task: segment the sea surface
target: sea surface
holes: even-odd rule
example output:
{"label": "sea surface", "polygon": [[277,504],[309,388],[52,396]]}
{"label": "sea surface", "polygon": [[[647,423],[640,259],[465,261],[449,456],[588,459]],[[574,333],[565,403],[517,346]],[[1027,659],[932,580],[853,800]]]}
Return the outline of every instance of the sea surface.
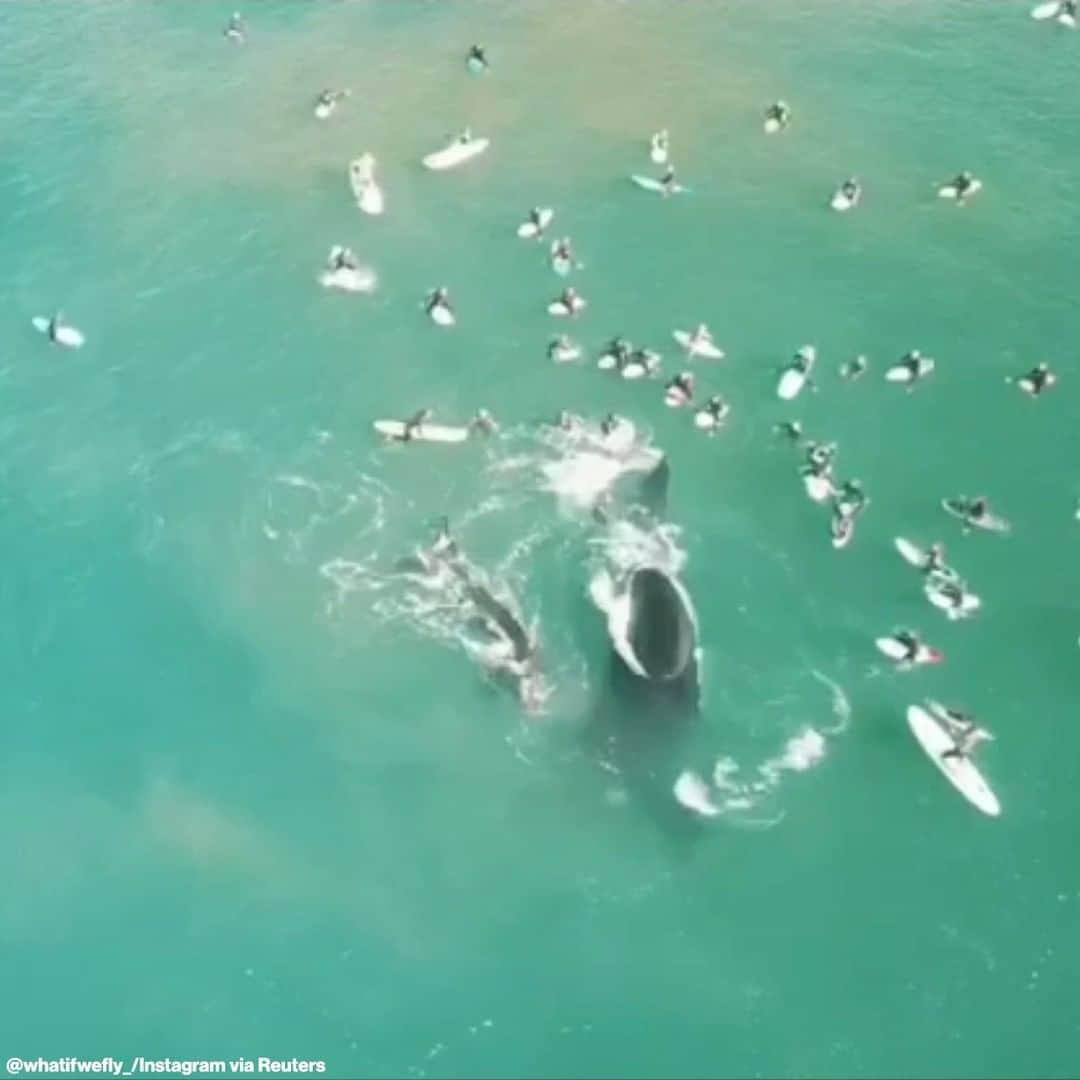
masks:
{"label": "sea surface", "polygon": [[[249,3],[245,45],[226,41],[226,4],[6,0],[0,7],[0,397],[2,776],[0,783],[0,1045],[7,1055],[315,1059],[334,1077],[1070,1077],[1080,1072],[1080,790],[1078,537],[1080,40],[1009,0],[886,0]],[[624,544],[660,543],[695,598],[705,674],[700,718],[622,759],[608,694],[608,643],[587,584],[613,542],[586,510],[544,487],[538,422],[560,410],[629,416],[670,458],[668,507]],[[536,621],[553,690],[545,714],[530,718],[466,656],[456,628],[388,572],[446,514],[467,553]],[[668,376],[683,367],[670,333],[706,321],[729,358],[693,364],[701,396],[721,392],[733,405],[727,429],[710,440],[662,402],[662,382],[627,383],[594,367],[602,342],[618,333],[663,352]],[[909,736],[904,707],[928,695],[974,711],[997,738],[978,754],[1005,812],[983,818],[951,789]],[[831,549],[827,511],[803,497],[793,454],[770,431],[784,418],[840,445],[839,474],[861,479],[872,501],[848,550]],[[568,331],[589,350],[584,364],[554,366],[544,351],[559,323],[544,310],[564,284],[514,228],[536,204],[552,206],[585,265],[572,279],[590,306]],[[984,602],[975,620],[947,622],[891,547],[894,536],[940,541]],[[382,447],[370,423],[428,406],[452,424],[487,406],[503,432],[459,446]],[[895,674],[871,643],[897,625],[912,625],[948,655],[940,668]],[[663,200],[630,185],[656,128],[668,127],[685,197]],[[371,296],[324,291],[315,280],[333,243],[349,244],[380,278]],[[1014,524],[1009,536],[963,535],[938,500],[984,493]],[[709,774],[721,762],[722,815],[693,820],[670,797],[681,769]],[[459,172],[427,173],[418,160],[467,124],[493,144]],[[818,346],[817,388],[786,408],[773,393],[779,367],[804,343]],[[388,212],[360,215],[346,184],[345,164],[364,150],[375,153]],[[913,347],[939,362],[912,394],[883,381],[883,368]],[[30,323],[57,308],[88,337],[81,351],[52,348]],[[969,167],[986,189],[962,210],[936,198],[935,185]],[[1004,381],[1045,359],[1060,385],[1033,401]],[[450,287],[459,323],[437,330],[419,307],[433,286]],[[846,216],[828,211],[830,192],[853,173],[866,185],[862,206]],[[781,97],[795,112],[789,131],[766,139],[762,110]],[[326,86],[352,89],[330,121],[313,119],[314,96]],[[463,55],[474,41],[488,46],[491,72],[468,76]],[[871,358],[866,378],[846,384],[836,372],[858,352]],[[616,734],[594,738],[598,711]]]}

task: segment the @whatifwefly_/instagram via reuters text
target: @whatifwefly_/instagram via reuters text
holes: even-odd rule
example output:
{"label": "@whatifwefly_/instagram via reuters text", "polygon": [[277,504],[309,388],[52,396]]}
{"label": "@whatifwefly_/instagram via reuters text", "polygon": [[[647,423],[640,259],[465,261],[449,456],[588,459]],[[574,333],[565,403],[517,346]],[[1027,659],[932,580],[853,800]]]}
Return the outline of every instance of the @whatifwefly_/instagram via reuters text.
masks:
{"label": "@whatifwefly_/instagram via reuters text", "polygon": [[86,1059],[71,1056],[47,1059],[42,1057],[30,1059],[9,1056],[5,1065],[8,1076],[65,1074],[77,1076],[100,1075],[118,1077],[141,1077],[161,1074],[183,1076],[190,1076],[214,1074],[266,1076],[270,1075],[287,1076],[326,1073],[325,1061],[292,1058],[284,1060],[261,1056],[223,1060],[148,1059],[140,1055],[130,1059],[105,1058],[101,1059]]}

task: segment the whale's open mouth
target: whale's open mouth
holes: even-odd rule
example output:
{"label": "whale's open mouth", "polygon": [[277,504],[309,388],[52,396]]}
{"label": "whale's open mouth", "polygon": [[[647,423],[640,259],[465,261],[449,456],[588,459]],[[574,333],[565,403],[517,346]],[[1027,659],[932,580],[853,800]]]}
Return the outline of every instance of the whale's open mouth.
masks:
{"label": "whale's open mouth", "polygon": [[676,679],[685,673],[693,662],[696,646],[695,618],[687,594],[670,576],[655,568],[640,568],[631,574],[627,586],[629,605],[628,643],[641,669],[649,679],[664,681]]}

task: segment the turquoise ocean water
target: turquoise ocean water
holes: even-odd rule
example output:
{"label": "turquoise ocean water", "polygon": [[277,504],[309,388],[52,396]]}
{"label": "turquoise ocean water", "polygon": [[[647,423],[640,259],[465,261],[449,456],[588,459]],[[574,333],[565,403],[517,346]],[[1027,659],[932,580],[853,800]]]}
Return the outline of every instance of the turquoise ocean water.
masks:
{"label": "turquoise ocean water", "polygon": [[[252,3],[246,46],[224,42],[220,4],[9,2],[0,6],[0,448],[3,735],[0,1044],[8,1055],[323,1059],[331,1076],[1072,1076],[1080,1069],[1077,666],[1077,209],[1078,39],[1028,18],[1024,3],[818,0],[785,3]],[[630,415],[670,454],[669,510],[701,620],[706,680],[701,720],[625,775],[587,737],[608,666],[604,628],[585,595],[597,530],[505,463],[529,452],[528,424],[561,408]],[[474,559],[509,580],[540,629],[556,690],[547,716],[530,720],[455,647],[410,616],[381,573],[447,513]],[[572,332],[592,350],[618,332],[674,355],[670,330],[707,320],[730,359],[698,375],[734,406],[728,431],[709,441],[660,401],[660,389],[545,360],[558,278],[513,228],[532,204],[551,204],[587,266],[575,280],[590,306]],[[937,775],[907,734],[903,707],[927,693],[974,709],[998,737],[980,756],[1006,808],[998,821],[979,817]],[[851,549],[836,553],[769,428],[789,415],[840,444],[841,473],[862,478],[873,500]],[[970,624],[940,619],[889,545],[894,535],[943,540],[985,603]],[[458,448],[381,449],[368,424],[430,404],[449,422],[487,405],[509,434]],[[708,772],[720,757],[757,791],[700,829],[658,805],[682,767]],[[871,638],[909,622],[949,654],[942,668],[898,677],[878,664]],[[1011,537],[961,536],[936,505],[942,495],[982,492],[1015,522]],[[662,125],[691,196],[662,202],[627,184]],[[331,243],[349,243],[381,276],[371,297],[321,291],[314,279]],[[784,411],[772,393],[777,366],[805,341],[820,348],[819,391]],[[489,154],[457,173],[428,174],[417,160],[465,123],[494,140]],[[379,220],[356,213],[344,165],[364,149],[376,153],[389,211]],[[912,347],[939,358],[938,373],[911,395],[882,383],[884,365]],[[89,340],[79,353],[50,349],[29,322],[59,305]],[[934,185],[964,167],[978,172],[987,189],[962,212],[935,199]],[[1045,358],[1060,372],[1059,388],[1031,402],[1002,381]],[[438,332],[417,308],[435,284],[452,289],[460,324]],[[853,172],[866,184],[863,207],[844,217],[824,208],[833,186]],[[779,96],[796,111],[790,132],[766,140],[760,113]],[[310,110],[323,86],[349,86],[354,94],[325,125]],[[812,728],[825,754],[798,770],[787,749]],[[470,79],[461,61],[473,40],[488,45],[494,70]],[[874,365],[864,380],[845,385],[835,370],[858,351]]]}

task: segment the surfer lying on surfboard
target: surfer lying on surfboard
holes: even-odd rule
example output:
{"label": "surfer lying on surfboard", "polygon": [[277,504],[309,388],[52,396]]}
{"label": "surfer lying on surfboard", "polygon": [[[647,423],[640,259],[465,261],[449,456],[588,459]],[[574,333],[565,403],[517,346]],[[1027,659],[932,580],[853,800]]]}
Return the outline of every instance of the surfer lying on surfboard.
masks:
{"label": "surfer lying on surfboard", "polygon": [[975,717],[971,714],[930,702],[933,714],[944,723],[955,744],[941,753],[942,760],[966,760],[980,743],[993,740],[992,734],[978,726]]}

